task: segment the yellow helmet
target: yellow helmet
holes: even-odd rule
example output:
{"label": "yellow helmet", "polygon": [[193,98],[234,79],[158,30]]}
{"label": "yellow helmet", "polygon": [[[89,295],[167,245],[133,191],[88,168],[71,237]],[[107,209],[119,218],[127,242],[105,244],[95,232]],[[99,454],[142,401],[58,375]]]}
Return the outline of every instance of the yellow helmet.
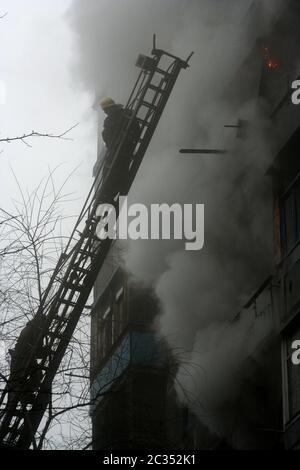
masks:
{"label": "yellow helmet", "polygon": [[114,99],[113,101],[111,98],[107,97],[105,98],[100,101],[100,105],[102,109],[103,110],[104,110],[114,105],[115,105]]}

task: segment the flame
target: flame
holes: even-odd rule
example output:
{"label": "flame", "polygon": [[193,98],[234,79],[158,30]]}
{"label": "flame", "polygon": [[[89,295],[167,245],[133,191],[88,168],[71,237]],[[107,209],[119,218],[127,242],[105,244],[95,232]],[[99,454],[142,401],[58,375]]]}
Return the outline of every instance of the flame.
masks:
{"label": "flame", "polygon": [[265,46],[263,49],[264,53],[264,61],[265,65],[268,69],[273,70],[279,68],[279,66],[278,62],[274,60],[271,56],[270,50],[269,47]]}
{"label": "flame", "polygon": [[268,63],[268,68],[273,69],[274,69],[278,68],[278,64],[277,63],[272,61],[273,60],[269,60]]}

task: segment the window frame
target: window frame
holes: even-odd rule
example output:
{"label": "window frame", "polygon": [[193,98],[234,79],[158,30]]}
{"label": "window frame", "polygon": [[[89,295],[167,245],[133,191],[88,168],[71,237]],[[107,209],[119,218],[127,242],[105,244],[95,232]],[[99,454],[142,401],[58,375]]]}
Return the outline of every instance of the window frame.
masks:
{"label": "window frame", "polygon": [[115,333],[115,341],[117,341],[126,327],[126,324],[128,320],[127,315],[127,310],[125,290],[125,286],[124,285],[120,288],[119,288],[114,297],[114,306],[113,304],[114,311]]}
{"label": "window frame", "polygon": [[[294,249],[300,241],[300,196],[298,201],[297,197],[298,193],[300,194],[300,171],[292,182],[279,198],[280,218],[280,226],[281,248],[283,257],[287,257]],[[288,227],[287,220],[287,202],[291,196],[292,198],[293,204],[292,204],[294,226],[293,227],[294,237],[294,241],[288,247],[288,243],[287,228]]]}

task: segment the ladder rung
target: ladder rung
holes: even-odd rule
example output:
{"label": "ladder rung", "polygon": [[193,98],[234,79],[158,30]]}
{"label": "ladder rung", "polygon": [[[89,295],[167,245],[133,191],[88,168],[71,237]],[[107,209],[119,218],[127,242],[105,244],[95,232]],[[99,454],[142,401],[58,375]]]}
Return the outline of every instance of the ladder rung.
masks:
{"label": "ladder rung", "polygon": [[62,304],[69,305],[67,306],[75,307],[76,303],[68,300],[69,299],[66,299],[60,298],[59,301]]}
{"label": "ladder rung", "polygon": [[148,127],[152,124],[151,123],[144,120],[140,118],[137,118],[138,122],[140,122],[142,126],[144,125]]}
{"label": "ladder rung", "polygon": [[79,292],[83,292],[85,287],[82,285],[78,284],[74,284],[70,282],[68,282],[64,284],[64,286],[71,290]]}
{"label": "ladder rung", "polygon": [[161,89],[160,87],[150,84],[149,84],[148,88],[149,86],[149,88],[162,94],[166,92],[166,90],[165,89]]}
{"label": "ladder rung", "polygon": [[142,103],[141,104],[146,107],[153,110],[157,110],[158,108],[157,106],[153,105],[153,104],[146,101],[142,101]]}
{"label": "ladder rung", "polygon": [[[88,231],[84,234],[84,238],[88,240],[91,239],[96,239],[95,235],[94,234],[90,229],[89,231]],[[81,233],[81,236],[83,236],[83,233]]]}
{"label": "ladder rung", "polygon": [[100,240],[99,239],[96,235],[92,234],[88,237],[89,240],[96,241],[96,242]]}
{"label": "ladder rung", "polygon": [[82,254],[87,257],[91,257],[93,256],[93,252],[91,252],[84,250],[79,250],[78,253],[81,254]]}
{"label": "ladder rung", "polygon": [[[19,434],[21,421],[19,419],[19,421],[13,424],[8,425],[7,429],[8,431],[13,433],[14,435]],[[13,416],[18,416],[16,415],[15,415],[15,411]]]}
{"label": "ladder rung", "polygon": [[61,323],[65,323],[69,320],[68,319],[67,317],[62,317],[58,315],[56,315],[52,318],[55,320],[57,320],[61,322]]}
{"label": "ladder rung", "polygon": [[78,253],[83,254],[86,256],[90,256],[89,252],[88,252],[84,250],[79,250]]}
{"label": "ladder rung", "polygon": [[62,334],[55,331],[50,331],[49,333],[48,331],[48,336],[52,338],[59,339],[60,339],[64,336]]}
{"label": "ladder rung", "polygon": [[74,270],[80,273],[87,274],[89,271],[87,269],[79,267],[74,266]]}
{"label": "ladder rung", "polygon": [[156,68],[155,71],[156,72],[160,74],[165,76],[165,81],[166,79],[166,78],[170,78],[171,76],[171,74],[170,73],[159,68]]}

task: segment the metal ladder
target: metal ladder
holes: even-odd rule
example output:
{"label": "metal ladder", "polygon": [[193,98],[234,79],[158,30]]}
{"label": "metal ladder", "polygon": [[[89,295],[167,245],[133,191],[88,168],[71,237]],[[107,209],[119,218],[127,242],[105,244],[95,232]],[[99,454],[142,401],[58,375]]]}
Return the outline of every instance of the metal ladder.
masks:
{"label": "metal ladder", "polygon": [[[35,435],[50,402],[52,383],[92,289],[95,281],[112,243],[112,239],[99,240],[96,236],[96,228],[99,221],[97,210],[99,203],[104,202],[114,205],[118,217],[118,202],[116,198],[119,188],[112,189],[109,184],[118,165],[122,158],[122,152],[133,119],[137,119],[140,125],[140,134],[132,153],[131,161],[122,191],[122,195],[126,195],[129,191],[169,97],[181,69],[187,68],[191,54],[185,61],[156,47],[154,35],[151,56],[139,56],[136,64],[141,70],[125,107],[125,112],[128,116],[112,150],[110,156],[112,164],[105,177],[102,177],[100,168],[65,249],[61,256],[45,291],[36,315],[43,314],[46,318],[46,324],[39,334],[23,372],[20,390],[14,390],[8,408],[7,399],[9,383],[5,387],[0,400],[0,442],[2,447],[24,449],[35,448]],[[30,380],[33,361],[38,362],[40,377],[38,387],[32,390],[30,403],[26,399],[26,385]],[[45,352],[40,360],[38,352],[41,344],[47,345]]]}

